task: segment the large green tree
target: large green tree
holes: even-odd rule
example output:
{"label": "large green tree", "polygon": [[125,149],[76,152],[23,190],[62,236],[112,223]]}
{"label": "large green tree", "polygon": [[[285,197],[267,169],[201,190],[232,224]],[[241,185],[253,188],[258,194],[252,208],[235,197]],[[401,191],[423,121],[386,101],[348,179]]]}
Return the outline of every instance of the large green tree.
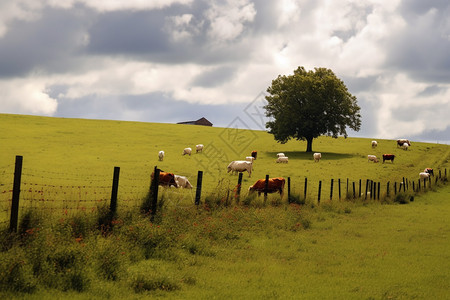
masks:
{"label": "large green tree", "polygon": [[292,138],[307,141],[307,152],[312,152],[312,140],[325,133],[336,138],[340,135],[347,137],[346,127],[359,131],[361,124],[360,108],[357,104],[356,97],[349,93],[344,83],[328,68],[316,68],[307,72],[304,67],[297,67],[293,75],[283,76],[279,75],[266,90],[269,94],[266,98],[268,104],[264,106],[266,112],[266,116],[272,118],[266,125],[270,132],[278,142],[285,143]]}

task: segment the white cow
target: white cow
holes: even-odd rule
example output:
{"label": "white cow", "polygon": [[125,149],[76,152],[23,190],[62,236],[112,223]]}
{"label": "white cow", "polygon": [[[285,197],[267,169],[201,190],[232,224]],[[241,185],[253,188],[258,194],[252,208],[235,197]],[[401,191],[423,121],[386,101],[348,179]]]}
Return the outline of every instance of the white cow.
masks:
{"label": "white cow", "polygon": [[196,153],[201,152],[202,152],[202,151],[204,147],[204,145],[203,144],[199,144],[197,145],[196,146]]}
{"label": "white cow", "polygon": [[282,157],[286,156],[285,155],[284,153],[278,153],[277,156],[277,158]]}
{"label": "white cow", "polygon": [[192,189],[192,185],[191,184],[187,178],[188,177],[178,175],[174,175],[175,177],[175,182],[176,182],[178,187],[181,188],[187,188]]}
{"label": "white cow", "polygon": [[402,146],[403,151],[404,150],[408,150],[409,144],[405,142]]}
{"label": "white cow", "polygon": [[280,156],[282,157],[278,157],[276,161],[276,163],[288,163],[288,157],[284,156]]}
{"label": "white cow", "polygon": [[254,161],[254,157],[250,156],[247,156],[246,159],[246,161],[253,162]]}
{"label": "white cow", "polygon": [[372,162],[377,163],[379,162],[376,156],[374,155],[368,155],[368,161],[374,161]]}
{"label": "white cow", "polygon": [[159,151],[158,155],[159,161],[163,161],[165,155],[164,151]]}
{"label": "white cow", "polygon": [[371,142],[372,148],[376,148],[377,146],[377,141],[373,141]]}
{"label": "white cow", "polygon": [[183,154],[181,155],[185,155],[188,154],[190,157],[192,150],[189,146],[187,149],[186,147],[183,151]]}
{"label": "white cow", "polygon": [[249,175],[249,177],[251,177],[252,167],[253,166],[252,162],[246,161],[232,161],[227,167],[227,172],[233,171],[231,172],[234,173],[235,173],[247,171]]}
{"label": "white cow", "polygon": [[419,173],[420,180],[421,179],[425,179],[429,178],[431,174],[430,174],[426,172],[423,172]]}
{"label": "white cow", "polygon": [[319,162],[322,156],[321,157],[321,153],[314,153],[313,156],[315,162]]}

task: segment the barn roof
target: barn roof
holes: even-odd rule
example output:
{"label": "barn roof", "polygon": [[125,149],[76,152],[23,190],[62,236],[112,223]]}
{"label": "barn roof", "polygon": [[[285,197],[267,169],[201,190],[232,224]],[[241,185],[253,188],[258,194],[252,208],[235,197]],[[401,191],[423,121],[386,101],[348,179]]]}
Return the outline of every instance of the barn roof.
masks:
{"label": "barn roof", "polygon": [[195,125],[212,126],[214,125],[208,120],[204,117],[201,118],[195,121],[191,121],[179,122],[176,124],[182,124]]}

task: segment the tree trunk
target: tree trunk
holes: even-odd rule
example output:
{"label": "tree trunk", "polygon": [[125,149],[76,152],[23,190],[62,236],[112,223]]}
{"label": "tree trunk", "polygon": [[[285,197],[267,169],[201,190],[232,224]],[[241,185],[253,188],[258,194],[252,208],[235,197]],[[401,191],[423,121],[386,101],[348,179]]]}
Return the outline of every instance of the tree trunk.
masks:
{"label": "tree trunk", "polygon": [[306,152],[312,152],[312,145],[313,139],[312,137],[308,137],[306,138],[307,142],[307,148]]}

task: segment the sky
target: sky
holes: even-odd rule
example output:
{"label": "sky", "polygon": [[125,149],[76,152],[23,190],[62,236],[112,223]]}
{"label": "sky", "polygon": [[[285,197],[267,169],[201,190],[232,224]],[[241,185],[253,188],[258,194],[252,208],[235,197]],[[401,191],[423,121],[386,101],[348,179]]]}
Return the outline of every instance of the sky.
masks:
{"label": "sky", "polygon": [[264,130],[264,97],[267,89],[278,75],[290,75],[300,65],[311,71],[316,67],[329,68],[343,81],[361,108],[362,124],[359,133],[348,130],[349,136],[385,139],[407,138],[411,140],[444,143],[450,143],[450,1],[442,0],[211,0],[1,0],[0,5],[0,113],[22,114],[59,117],[172,123],[194,120],[205,117],[217,127],[231,127]]}

